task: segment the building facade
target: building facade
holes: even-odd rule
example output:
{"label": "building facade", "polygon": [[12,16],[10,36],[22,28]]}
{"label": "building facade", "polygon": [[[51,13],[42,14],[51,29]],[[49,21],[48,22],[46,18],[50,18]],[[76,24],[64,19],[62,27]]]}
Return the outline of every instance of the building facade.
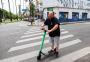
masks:
{"label": "building facade", "polygon": [[60,22],[68,22],[79,21],[83,20],[81,21],[88,20],[90,19],[90,0],[42,0],[43,6],[43,15],[46,20],[48,13],[53,12],[54,12],[56,17],[58,18]]}

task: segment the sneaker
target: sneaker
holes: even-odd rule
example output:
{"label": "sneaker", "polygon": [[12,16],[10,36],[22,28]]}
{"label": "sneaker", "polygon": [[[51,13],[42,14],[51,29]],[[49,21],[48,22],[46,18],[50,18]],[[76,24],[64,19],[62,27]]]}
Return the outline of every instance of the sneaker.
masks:
{"label": "sneaker", "polygon": [[59,52],[55,52],[56,57],[60,56],[59,55]]}
{"label": "sneaker", "polygon": [[54,52],[54,53],[56,56],[57,58],[59,56],[59,52],[55,50],[57,49],[55,47]]}
{"label": "sneaker", "polygon": [[56,52],[56,48],[55,47],[54,52]]}

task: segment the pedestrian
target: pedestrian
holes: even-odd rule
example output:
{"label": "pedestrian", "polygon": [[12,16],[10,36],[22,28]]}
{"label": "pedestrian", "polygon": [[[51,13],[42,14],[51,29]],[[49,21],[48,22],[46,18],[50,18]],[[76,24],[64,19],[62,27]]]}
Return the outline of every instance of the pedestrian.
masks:
{"label": "pedestrian", "polygon": [[48,29],[47,31],[49,35],[49,39],[51,44],[51,50],[47,52],[51,53],[55,52],[56,56],[58,56],[59,52],[59,47],[60,33],[60,28],[59,24],[60,24],[58,20],[54,15],[54,13],[49,13],[47,18],[45,22],[43,23],[42,28],[43,30],[45,25],[46,27],[47,25]]}

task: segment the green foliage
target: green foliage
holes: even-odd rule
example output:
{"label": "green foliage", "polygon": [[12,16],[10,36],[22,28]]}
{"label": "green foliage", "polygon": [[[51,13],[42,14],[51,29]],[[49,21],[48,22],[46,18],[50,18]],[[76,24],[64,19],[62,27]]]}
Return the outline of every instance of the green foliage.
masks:
{"label": "green foliage", "polygon": [[32,2],[31,4],[30,7],[30,15],[33,16],[34,16],[35,12],[35,6]]}
{"label": "green foliage", "polygon": [[5,19],[11,19],[9,18],[16,19],[17,19],[18,16],[5,10],[0,8],[0,19],[4,18],[3,17],[3,14]]}

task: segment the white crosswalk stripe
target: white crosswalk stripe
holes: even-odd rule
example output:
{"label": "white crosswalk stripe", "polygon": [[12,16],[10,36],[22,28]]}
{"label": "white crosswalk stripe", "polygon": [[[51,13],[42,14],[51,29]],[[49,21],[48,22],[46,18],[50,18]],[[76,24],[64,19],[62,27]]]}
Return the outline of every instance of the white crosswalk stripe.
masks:
{"label": "white crosswalk stripe", "polygon": [[[51,62],[59,62],[57,61],[64,62],[73,62],[78,59],[88,54],[89,52],[90,54],[90,47],[86,47],[77,51],[75,51],[71,53],[65,55],[61,57],[54,60],[49,61]],[[60,29],[62,30],[61,33],[60,41],[61,41],[64,43],[60,44],[59,49],[67,48],[71,46],[76,45],[80,43],[82,43],[82,41],[81,40],[76,38],[76,39],[72,39],[73,38],[74,38],[74,35],[70,34],[69,31],[64,30],[66,29]],[[42,39],[42,36],[43,34],[39,29],[33,28],[33,30],[30,30],[25,33],[24,32],[24,36],[21,36],[21,40],[16,41],[16,45],[17,43],[20,44],[18,43],[28,42],[33,41],[31,40],[36,41],[38,39]],[[0,61],[1,62],[19,62],[24,60],[31,59],[37,56],[39,51],[38,49],[27,53],[22,54],[11,57],[1,60]],[[13,47],[8,50],[8,53],[13,52],[14,52],[26,49],[27,48],[32,48],[36,46],[40,46],[41,42],[42,41],[37,41],[39,42],[35,42],[27,44],[17,46]],[[43,50],[46,54],[49,49],[50,51],[50,45],[49,47],[45,47]],[[49,43],[49,40],[46,39],[44,43],[45,43],[45,45]],[[63,42],[64,39],[67,40],[65,39],[70,39],[72,40],[66,41],[68,42]],[[50,36],[46,35],[47,38]],[[31,36],[30,34],[31,32]]]}
{"label": "white crosswalk stripe", "polygon": [[[35,51],[33,51],[29,53],[24,54],[12,57],[7,59],[1,60],[3,62],[7,62],[8,60],[8,62],[12,61],[16,62],[14,61],[18,62],[22,60],[29,59],[38,55],[38,52],[39,50]],[[75,39],[77,40],[70,41],[66,43],[62,44],[61,43],[59,49],[67,47],[78,43],[81,42],[79,39]],[[47,51],[51,48],[49,47],[44,49],[43,50],[43,51]]]}
{"label": "white crosswalk stripe", "polygon": [[[31,38],[20,40],[15,43],[18,43],[25,42],[35,40],[42,38],[42,36],[38,36],[38,37]],[[69,35],[67,35],[59,38],[62,40],[70,37],[73,37],[73,35],[71,34]],[[49,37],[47,34],[46,37]]]}
{"label": "white crosswalk stripe", "polygon": [[[26,32],[27,33],[28,32],[32,32],[41,31],[39,27],[39,29],[35,28],[36,29],[31,29]],[[66,29],[61,29],[59,30],[64,31]]]}
{"label": "white crosswalk stripe", "polygon": [[[9,50],[9,52],[12,51],[24,48],[36,46],[41,44],[41,42],[34,42],[36,43],[32,43],[20,46],[14,47]],[[65,37],[61,37],[61,40],[65,39],[67,37],[63,36]],[[45,40],[45,44],[49,42],[48,40]],[[69,37],[69,36],[68,35],[68,37]]]}
{"label": "white crosswalk stripe", "polygon": [[73,62],[78,59],[90,53],[90,47],[85,47],[87,48],[84,48],[80,50],[73,52],[60,58],[55,60],[49,62],[59,62],[57,61],[64,62]]}
{"label": "white crosswalk stripe", "polygon": [[[31,33],[36,34],[42,32],[44,32],[38,29],[34,30],[30,30],[23,34],[33,34]],[[66,29],[61,29],[61,31],[64,31]]]}
{"label": "white crosswalk stripe", "polygon": [[[32,37],[31,36],[43,35],[42,31],[41,33],[34,34],[30,35],[29,33],[29,35],[25,35],[20,38]],[[70,32],[67,31],[63,31],[65,32],[61,32],[61,34],[66,34]]]}
{"label": "white crosswalk stripe", "polygon": [[27,32],[23,34],[36,34],[42,32],[41,29],[40,31],[32,32]]}

